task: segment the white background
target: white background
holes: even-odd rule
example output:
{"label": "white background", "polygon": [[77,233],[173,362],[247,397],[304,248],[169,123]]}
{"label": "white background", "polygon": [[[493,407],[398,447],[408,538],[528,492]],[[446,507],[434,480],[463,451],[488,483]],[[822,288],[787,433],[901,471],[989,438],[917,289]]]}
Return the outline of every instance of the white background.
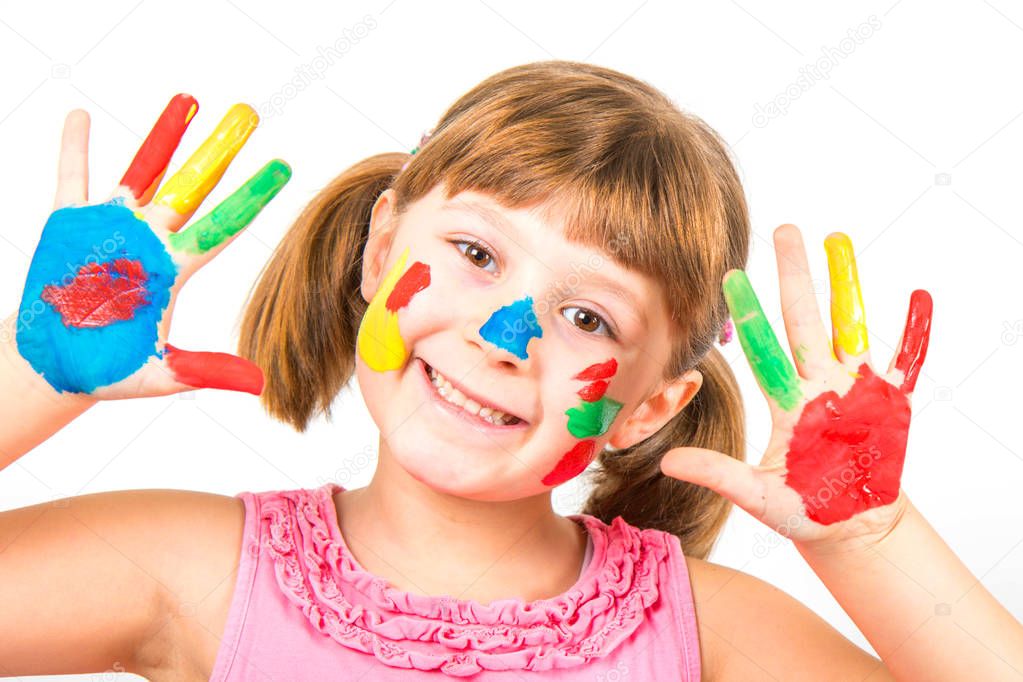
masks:
{"label": "white background", "polygon": [[[376,152],[409,150],[454,99],[483,78],[511,65],[554,57],[597,62],[646,80],[715,127],[733,148],[750,202],[755,235],[749,271],[769,315],[782,333],[771,231],[786,221],[802,227],[826,311],[827,273],[822,240],[832,229],[850,233],[857,252],[876,364],[885,368],[900,334],[911,289],[927,288],[936,301],[931,346],[914,398],[915,415],[903,483],[913,501],[977,576],[1018,617],[1023,617],[1023,441],[1018,383],[1023,374],[1023,318],[1018,269],[1023,253],[1019,189],[1022,184],[1023,96],[1018,76],[1023,57],[1023,10],[1005,0],[947,3],[885,0],[825,9],[812,1],[765,8],[751,2],[511,3],[475,0],[445,4],[394,0],[307,5],[290,2],[128,2],[103,3],[0,3],[0,195],[7,207],[0,223],[0,311],[15,311],[31,255],[51,205],[61,123],[68,109],[84,106],[93,115],[92,172],[94,198],[105,199],[169,97],[182,90],[196,95],[201,109],[182,145],[188,152],[206,136],[232,102],[246,101],[261,109],[265,119],[210,200],[218,201],[271,157],[282,157],[294,167],[294,179],[237,242],[188,285],[178,302],[172,342],[189,349],[234,350],[239,312],[254,278],[293,218],[321,186],[350,164]],[[375,460],[376,434],[356,390],[340,396],[334,423],[320,422],[302,436],[264,416],[253,396],[214,392],[100,405],[0,474],[0,508],[13,508],[69,495],[128,488],[184,488],[222,493],[315,486],[330,480],[354,488],[367,482]],[[711,560],[757,575],[797,597],[861,646],[868,644],[795,551],[742,512],[734,512]],[[757,461],[770,430],[767,410],[737,343],[725,347],[749,403],[749,460]],[[585,491],[568,484],[555,494],[560,512],[576,512]],[[784,114],[755,120],[757,106],[788,99]],[[814,63],[831,71],[827,78],[797,79]],[[321,55],[341,39],[342,52],[324,70]],[[297,91],[292,82],[314,68],[320,77]],[[40,559],[73,563],[69,555]]]}

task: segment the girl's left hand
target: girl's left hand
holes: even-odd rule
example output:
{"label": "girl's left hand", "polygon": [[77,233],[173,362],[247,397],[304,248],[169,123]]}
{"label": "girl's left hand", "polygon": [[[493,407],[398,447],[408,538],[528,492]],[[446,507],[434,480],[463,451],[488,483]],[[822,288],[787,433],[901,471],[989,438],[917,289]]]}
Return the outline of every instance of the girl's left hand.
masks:
{"label": "girl's left hand", "polygon": [[795,364],[784,353],[743,270],[731,270],[723,279],[723,290],[742,348],[771,409],[773,432],[760,464],[755,467],[715,451],[688,447],[671,449],[660,461],[664,474],[711,488],[797,544],[820,546],[848,540],[871,543],[885,536],[896,524],[907,504],[900,485],[911,414],[910,398],[927,351],[932,309],[931,297],[924,289],[912,292],[906,324],[896,353],[885,374],[877,375],[872,368],[863,308],[852,245],[846,234],[832,233],[825,241],[830,273],[833,344],[822,324],[800,232],[794,225],[783,225],[774,232],[785,328]]}

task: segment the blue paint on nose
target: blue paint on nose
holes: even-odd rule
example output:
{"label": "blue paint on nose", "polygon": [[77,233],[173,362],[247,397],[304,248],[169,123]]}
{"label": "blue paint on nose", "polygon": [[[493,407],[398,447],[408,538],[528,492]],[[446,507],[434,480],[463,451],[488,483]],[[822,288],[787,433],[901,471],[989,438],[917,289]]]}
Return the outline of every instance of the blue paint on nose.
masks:
{"label": "blue paint on nose", "polygon": [[530,338],[542,338],[542,330],[533,307],[533,300],[529,295],[495,311],[479,331],[483,339],[515,355],[521,359],[526,359],[528,355],[526,348]]}

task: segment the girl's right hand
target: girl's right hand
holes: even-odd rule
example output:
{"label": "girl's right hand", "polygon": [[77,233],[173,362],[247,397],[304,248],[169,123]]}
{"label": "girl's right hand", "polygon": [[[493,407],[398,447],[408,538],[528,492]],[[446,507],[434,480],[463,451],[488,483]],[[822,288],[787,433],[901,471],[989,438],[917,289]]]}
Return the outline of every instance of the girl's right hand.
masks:
{"label": "girl's right hand", "polygon": [[163,395],[205,387],[260,393],[263,385],[262,371],[248,360],[224,353],[190,352],[172,347],[167,340],[175,298],[187,279],[228,245],[290,179],[291,169],[281,160],[273,160],[203,218],[181,229],[219,180],[258,122],[256,111],[242,103],[232,107],[216,129],[171,178],[159,185],[171,158],[198,106],[193,97],[181,94],[172,99],[139,150],[110,200],[100,204],[88,204],[88,115],[79,109],[68,114],[63,134],[55,209],[47,221],[30,266],[16,322],[16,350],[55,390],[108,399]]}

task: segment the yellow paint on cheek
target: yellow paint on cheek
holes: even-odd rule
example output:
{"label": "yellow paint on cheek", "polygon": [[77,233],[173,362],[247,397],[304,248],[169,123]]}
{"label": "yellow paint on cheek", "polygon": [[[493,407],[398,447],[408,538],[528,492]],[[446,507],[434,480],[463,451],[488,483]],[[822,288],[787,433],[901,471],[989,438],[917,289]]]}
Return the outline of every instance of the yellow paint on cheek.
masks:
{"label": "yellow paint on cheek", "polygon": [[834,343],[851,356],[857,356],[865,352],[869,346],[864,307],[853,249],[850,239],[845,235],[841,233],[828,237],[825,241],[832,292],[831,299],[831,309]]}
{"label": "yellow paint on cheek", "polygon": [[253,108],[245,104],[236,104],[227,113],[213,132],[174,175],[165,183],[153,200],[156,204],[170,207],[180,214],[193,212],[219,181],[231,162],[258,124],[259,117]]}
{"label": "yellow paint on cheek", "polygon": [[399,331],[398,314],[387,309],[385,303],[404,272],[409,252],[407,247],[398,260],[385,277],[369,305],[361,321],[357,342],[357,349],[362,360],[373,370],[383,372],[401,368],[409,355]]}

